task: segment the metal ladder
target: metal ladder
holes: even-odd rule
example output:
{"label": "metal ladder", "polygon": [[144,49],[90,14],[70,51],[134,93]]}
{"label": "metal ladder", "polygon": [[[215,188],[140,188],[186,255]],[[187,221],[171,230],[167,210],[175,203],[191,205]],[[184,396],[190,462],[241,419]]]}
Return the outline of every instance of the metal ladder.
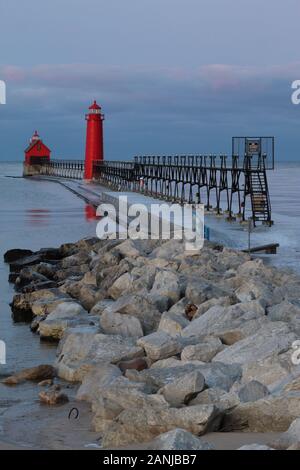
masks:
{"label": "metal ladder", "polygon": [[271,206],[266,173],[265,169],[249,169],[247,173],[248,181],[248,190],[251,200],[253,219],[254,224],[259,221],[263,223],[268,225],[272,225],[271,214]]}

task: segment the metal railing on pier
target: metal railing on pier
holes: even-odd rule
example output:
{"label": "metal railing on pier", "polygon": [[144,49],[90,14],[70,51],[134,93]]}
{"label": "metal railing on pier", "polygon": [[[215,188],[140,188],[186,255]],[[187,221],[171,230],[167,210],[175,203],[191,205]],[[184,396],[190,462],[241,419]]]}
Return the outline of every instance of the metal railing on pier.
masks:
{"label": "metal railing on pier", "polygon": [[[229,220],[239,216],[244,221],[246,217],[246,209],[252,211],[253,222],[260,221],[271,225],[271,206],[268,188],[265,164],[266,156],[262,155],[258,158],[233,156],[229,157],[225,155],[218,156],[214,155],[188,155],[186,156],[139,156],[130,161],[94,161],[93,166],[94,180],[115,190],[122,191],[137,191],[153,197],[173,202],[194,204],[199,203],[204,204],[207,211],[214,210],[217,214],[226,213]],[[40,174],[75,179],[82,179],[84,175],[84,160],[52,160],[40,166]]]}
{"label": "metal railing on pier", "polygon": [[53,176],[74,179],[83,179],[84,173],[84,160],[51,160],[51,161],[43,163],[40,168],[40,174],[48,176]]}

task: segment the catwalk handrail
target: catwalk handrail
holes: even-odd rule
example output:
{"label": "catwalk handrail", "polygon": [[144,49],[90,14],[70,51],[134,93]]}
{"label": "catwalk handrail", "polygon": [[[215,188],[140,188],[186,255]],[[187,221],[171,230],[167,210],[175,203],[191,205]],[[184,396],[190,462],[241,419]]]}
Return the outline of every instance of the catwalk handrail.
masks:
{"label": "catwalk handrail", "polygon": [[[263,222],[271,223],[271,207],[265,167],[266,155],[261,155],[254,158],[246,156],[242,158],[237,156],[215,155],[176,155],[174,156],[139,156],[130,161],[93,161],[93,168],[94,180],[119,191],[124,190],[141,192],[148,195],[174,202],[203,203],[208,211],[214,207],[218,214],[223,212],[222,205],[230,220],[237,216],[245,220],[246,214],[246,204],[249,198],[251,199],[253,220],[255,221],[256,215],[253,208],[254,194],[258,192],[265,207]],[[78,179],[84,179],[84,160],[52,160],[41,165],[40,174]],[[251,177],[259,172],[261,184],[259,190],[255,188]]]}

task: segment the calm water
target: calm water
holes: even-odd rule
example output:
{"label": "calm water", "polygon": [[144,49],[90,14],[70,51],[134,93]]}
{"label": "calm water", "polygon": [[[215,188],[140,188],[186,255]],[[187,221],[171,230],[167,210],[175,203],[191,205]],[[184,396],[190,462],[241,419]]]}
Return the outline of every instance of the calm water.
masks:
{"label": "calm water", "polygon": [[83,201],[56,183],[31,181],[27,179],[17,178],[8,178],[7,175],[19,177],[22,173],[22,167],[18,164],[6,164],[0,163],[0,308],[0,339],[5,341],[7,346],[7,366],[0,366],[0,373],[5,369],[11,371],[41,363],[52,363],[55,355],[55,348],[40,342],[38,336],[31,333],[27,324],[13,324],[9,304],[14,293],[13,288],[8,283],[8,268],[3,262],[3,253],[10,248],[25,248],[36,250],[42,247],[53,247],[69,241],[74,241],[90,235],[94,237],[96,221],[86,218],[87,208]]}

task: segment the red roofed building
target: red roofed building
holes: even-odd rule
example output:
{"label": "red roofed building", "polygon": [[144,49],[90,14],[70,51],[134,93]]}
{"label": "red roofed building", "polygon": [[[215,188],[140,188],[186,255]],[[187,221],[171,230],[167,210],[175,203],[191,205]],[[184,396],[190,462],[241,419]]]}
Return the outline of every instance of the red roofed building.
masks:
{"label": "red roofed building", "polygon": [[45,162],[49,162],[50,158],[51,150],[43,143],[38,134],[36,130],[31,139],[29,146],[25,150],[25,164],[32,165],[36,165],[41,164]]}

